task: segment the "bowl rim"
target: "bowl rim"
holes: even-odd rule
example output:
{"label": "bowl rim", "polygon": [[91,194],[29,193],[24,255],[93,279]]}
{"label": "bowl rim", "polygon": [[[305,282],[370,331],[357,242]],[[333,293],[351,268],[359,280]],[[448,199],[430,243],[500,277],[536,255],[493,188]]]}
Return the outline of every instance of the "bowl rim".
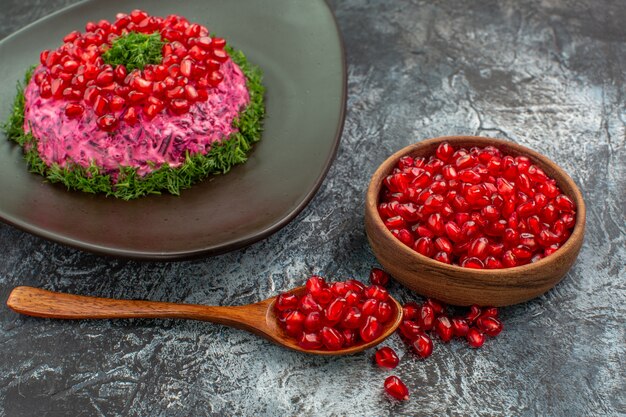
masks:
{"label": "bowl rim", "polygon": [[[381,230],[387,241],[394,242],[394,247],[429,267],[441,269],[454,274],[465,273],[488,280],[494,278],[500,281],[503,275],[507,276],[529,276],[542,270],[557,261],[564,258],[572,251],[578,251],[584,236],[586,217],[586,208],[581,191],[570,176],[558,165],[547,157],[527,147],[508,140],[480,136],[462,135],[454,135],[426,139],[404,147],[391,155],[379,166],[372,175],[366,194],[365,207],[366,215],[370,215],[375,227]],[[385,226],[377,208],[383,178],[391,171],[399,159],[403,156],[410,155],[421,149],[448,141],[453,146],[465,142],[478,142],[484,144],[476,146],[484,146],[493,145],[502,150],[511,150],[515,153],[529,157],[533,163],[537,165],[545,171],[550,171],[550,177],[556,180],[562,192],[574,200],[576,207],[576,222],[570,236],[562,247],[552,254],[536,262],[514,267],[494,269],[474,269],[444,263],[425,256],[400,242]],[[573,195],[565,192],[563,183],[567,184]]]}

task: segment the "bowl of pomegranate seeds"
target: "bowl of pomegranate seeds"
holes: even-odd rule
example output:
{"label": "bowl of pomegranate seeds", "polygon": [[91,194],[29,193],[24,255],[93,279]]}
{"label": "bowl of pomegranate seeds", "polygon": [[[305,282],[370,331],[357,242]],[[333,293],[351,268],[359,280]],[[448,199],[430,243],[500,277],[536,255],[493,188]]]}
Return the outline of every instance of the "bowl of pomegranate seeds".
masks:
{"label": "bowl of pomegranate seeds", "polygon": [[470,136],[452,136],[426,140],[404,148],[389,157],[373,174],[366,196],[365,225],[369,242],[378,260],[393,277],[416,292],[455,305],[509,305],[525,301],[545,293],[561,280],[575,261],[582,244],[585,227],[585,205],[580,191],[571,178],[558,166],[546,157],[526,147],[505,140]]}

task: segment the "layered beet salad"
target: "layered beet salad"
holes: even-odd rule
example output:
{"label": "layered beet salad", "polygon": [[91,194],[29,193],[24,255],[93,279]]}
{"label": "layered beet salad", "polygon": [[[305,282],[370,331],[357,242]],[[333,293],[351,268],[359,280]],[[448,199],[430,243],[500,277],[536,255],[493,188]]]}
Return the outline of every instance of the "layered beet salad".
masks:
{"label": "layered beet salad", "polygon": [[6,125],[8,137],[23,147],[31,170],[72,189],[129,199],[166,190],[173,194],[212,174],[227,172],[233,165],[244,162],[252,144],[260,139],[264,110],[261,71],[248,63],[243,53],[232,48],[223,39],[210,35],[207,28],[177,15],[158,17],[136,9],[129,14],[119,13],[113,23],[106,20],[86,23],[85,32],[74,31],[65,36],[59,49],[40,52],[40,64],[27,73],[25,85],[20,85],[11,118]]}

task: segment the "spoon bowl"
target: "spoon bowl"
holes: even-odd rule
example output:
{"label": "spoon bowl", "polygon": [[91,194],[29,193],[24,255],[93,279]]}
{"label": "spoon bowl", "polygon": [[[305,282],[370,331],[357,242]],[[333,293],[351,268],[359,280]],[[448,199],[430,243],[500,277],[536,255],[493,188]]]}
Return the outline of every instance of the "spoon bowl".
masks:
{"label": "spoon bowl", "polygon": [[[18,313],[35,317],[63,319],[99,319],[144,318],[185,319],[206,321],[242,329],[263,337],[275,343],[300,352],[319,355],[345,355],[359,352],[379,344],[393,333],[398,327],[402,319],[402,308],[398,301],[389,295],[393,311],[393,319],[386,323],[382,334],[375,340],[338,350],[307,350],[300,347],[295,339],[285,333],[279,324],[274,307],[277,296],[252,304],[240,306],[211,306],[137,300],[124,300],[67,294],[26,286],[20,286],[13,289],[7,301],[7,306]],[[298,287],[288,292],[299,295],[305,291],[305,287]]]}

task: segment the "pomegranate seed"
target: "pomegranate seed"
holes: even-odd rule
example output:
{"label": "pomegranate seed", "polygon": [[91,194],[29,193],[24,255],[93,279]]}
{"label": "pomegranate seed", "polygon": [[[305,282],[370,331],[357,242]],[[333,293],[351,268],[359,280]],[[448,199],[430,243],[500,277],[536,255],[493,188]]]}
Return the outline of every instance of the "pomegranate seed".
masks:
{"label": "pomegranate seed", "polygon": [[123,109],[125,105],[126,101],[125,99],[119,96],[115,95],[111,97],[109,105],[111,110],[114,111],[118,111]]}
{"label": "pomegranate seed", "polygon": [[415,251],[425,256],[430,257],[434,251],[434,247],[431,239],[427,237],[421,237],[415,241],[413,248]]}
{"label": "pomegranate seed", "polygon": [[353,279],[349,279],[344,283],[353,291],[358,294],[362,293],[365,288],[365,285],[359,281]]}
{"label": "pomegranate seed", "polygon": [[132,107],[131,107],[126,110],[126,111],[122,118],[126,123],[132,126],[136,124],[138,120],[138,116],[136,108]]}
{"label": "pomegranate seed", "polygon": [[415,352],[422,358],[426,358],[432,354],[433,346],[432,340],[426,333],[421,333],[417,338],[412,341],[412,346]]}
{"label": "pomegranate seed", "polygon": [[397,355],[393,349],[389,347],[383,347],[376,351],[375,356],[375,360],[378,366],[391,369],[395,368],[399,364],[399,359]]}
{"label": "pomegranate seed", "polygon": [[357,335],[355,331],[350,329],[342,329],[342,334],[344,338],[344,347],[349,347],[355,345],[357,341]]}
{"label": "pomegranate seed", "polygon": [[113,71],[108,70],[104,70],[97,75],[96,80],[96,84],[99,86],[107,86],[113,83],[115,77]]}
{"label": "pomegranate seed", "polygon": [[484,263],[479,259],[475,257],[469,257],[467,258],[461,262],[461,266],[466,268],[479,269],[484,269]]}
{"label": "pomegranate seed", "polygon": [[432,298],[427,298],[425,302],[425,305],[430,306],[432,309],[436,317],[437,316],[444,315],[445,313],[445,305],[438,301]]}
{"label": "pomegranate seed", "polygon": [[275,308],[279,311],[293,310],[293,309],[297,308],[299,302],[298,297],[293,294],[289,293],[281,293],[277,298],[275,304]]}
{"label": "pomegranate seed", "polygon": [[467,334],[469,330],[469,325],[467,321],[465,319],[457,317],[453,317],[451,320],[452,327],[454,336],[457,337],[465,337]]}
{"label": "pomegranate seed", "polygon": [[404,401],[409,399],[409,393],[408,389],[404,383],[396,376],[390,376],[385,379],[384,386],[385,392],[395,399],[397,400]]}
{"label": "pomegranate seed", "polygon": [[419,308],[420,307],[417,303],[413,302],[407,302],[403,307],[403,320],[412,320],[417,317]]}
{"label": "pomegranate seed", "polygon": [[308,314],[312,312],[322,312],[322,307],[314,300],[313,295],[309,293],[304,296],[300,299],[299,308],[303,313]]}
{"label": "pomegranate seed", "polygon": [[575,206],[574,205],[573,201],[568,197],[565,195],[561,194],[556,196],[555,201],[556,207],[561,210],[566,211],[573,211]]}
{"label": "pomegranate seed", "polygon": [[350,307],[345,314],[341,320],[341,326],[348,329],[356,329],[360,327],[362,315],[361,311],[356,307]]}
{"label": "pomegranate seed", "polygon": [[405,320],[401,322],[399,328],[400,332],[404,337],[410,341],[415,340],[418,336],[424,332],[419,326],[416,322],[409,320]]}
{"label": "pomegranate seed", "polygon": [[314,294],[325,288],[327,288],[327,285],[325,281],[322,277],[316,275],[312,275],[307,281],[305,285],[307,293]]}
{"label": "pomegranate seed", "polygon": [[388,293],[386,289],[380,286],[376,285],[371,285],[373,286],[368,287],[363,291],[363,295],[367,298],[374,299],[380,301],[387,301],[389,297]]}
{"label": "pomegranate seed", "polygon": [[382,333],[383,329],[380,323],[377,318],[373,316],[369,316],[361,327],[360,332],[361,339],[366,343],[374,340],[379,337]]}
{"label": "pomegranate seed", "polygon": [[109,132],[113,131],[117,127],[118,121],[113,115],[109,114],[105,114],[97,119],[97,124],[99,128],[105,131]]}
{"label": "pomegranate seed", "polygon": [[323,327],[321,331],[321,336],[323,345],[329,350],[336,350],[341,349],[344,343],[344,338],[341,332],[334,328],[330,327]]}
{"label": "pomegranate seed", "polygon": [[288,334],[292,336],[297,337],[301,334],[306,317],[302,312],[298,311],[289,311],[285,317],[284,324],[285,329]]}
{"label": "pomegranate seed", "polygon": [[388,285],[390,278],[388,274],[384,271],[382,269],[376,268],[372,268],[369,277],[370,282],[374,285],[385,287]]}
{"label": "pomegranate seed", "polygon": [[498,318],[499,316],[499,312],[497,308],[495,307],[484,307],[481,312],[481,315],[479,316],[486,317],[493,317]]}
{"label": "pomegranate seed", "polygon": [[382,301],[380,302],[379,302],[377,310],[374,314],[374,316],[378,319],[380,323],[385,323],[389,321],[393,316],[393,310],[390,304],[386,302]]}
{"label": "pomegranate seed", "polygon": [[440,251],[442,252],[437,252],[433,257],[433,259],[443,263],[450,264],[451,264],[450,255],[446,252]]}
{"label": "pomegranate seed", "polygon": [[451,157],[454,152],[454,150],[452,146],[448,143],[447,142],[443,142],[443,143],[439,145],[436,151],[436,157],[445,162],[446,161]]}
{"label": "pomegranate seed", "polygon": [[436,318],[435,328],[436,332],[439,337],[442,341],[446,343],[450,341],[454,335],[454,332],[452,324],[449,318],[445,316],[440,316]]}
{"label": "pomegranate seed", "polygon": [[315,350],[319,349],[323,346],[323,342],[320,333],[315,332],[309,333],[304,332],[298,342],[298,345],[304,349],[309,350]]}
{"label": "pomegranate seed", "polygon": [[[324,313],[324,317],[327,323],[333,324],[339,322],[343,315],[346,308],[346,300],[343,298],[336,298],[325,308]],[[325,290],[330,292],[330,290],[326,289]]]}
{"label": "pomegranate seed", "polygon": [[465,318],[470,325],[474,324],[475,320],[480,316],[482,312],[481,308],[477,305],[473,305],[469,307],[471,308],[470,309],[465,316]]}
{"label": "pomegranate seed", "polygon": [[379,301],[375,299],[368,299],[363,303],[362,308],[361,310],[364,316],[368,316],[373,315],[378,311],[378,307]]}
{"label": "pomegranate seed", "polygon": [[217,70],[215,70],[210,72],[207,78],[207,80],[211,86],[215,87],[220,84],[223,80],[224,78],[223,73]]}
{"label": "pomegranate seed", "polygon": [[498,335],[502,330],[503,326],[500,320],[495,317],[489,316],[485,316],[481,315],[476,321],[476,325],[478,329],[489,336],[494,337]]}
{"label": "pomegranate seed", "polygon": [[481,347],[484,343],[484,334],[480,332],[477,328],[473,327],[471,327],[468,331],[466,337],[466,339],[471,347],[473,348],[477,348]]}
{"label": "pomegranate seed", "polygon": [[68,103],[65,108],[65,113],[67,117],[72,118],[76,118],[82,115],[84,111],[84,109],[82,105],[74,103]]}
{"label": "pomegranate seed", "polygon": [[485,269],[496,269],[503,268],[503,264],[499,260],[492,256],[490,256],[485,259],[484,266],[485,264]]}
{"label": "pomegranate seed", "polygon": [[351,290],[349,290],[345,295],[346,302],[348,306],[353,306],[359,303],[361,297],[358,294]]}
{"label": "pomegranate seed", "polygon": [[435,313],[433,309],[430,305],[425,304],[420,307],[418,311],[417,323],[423,330],[428,331],[432,330],[434,326],[435,320]]}

